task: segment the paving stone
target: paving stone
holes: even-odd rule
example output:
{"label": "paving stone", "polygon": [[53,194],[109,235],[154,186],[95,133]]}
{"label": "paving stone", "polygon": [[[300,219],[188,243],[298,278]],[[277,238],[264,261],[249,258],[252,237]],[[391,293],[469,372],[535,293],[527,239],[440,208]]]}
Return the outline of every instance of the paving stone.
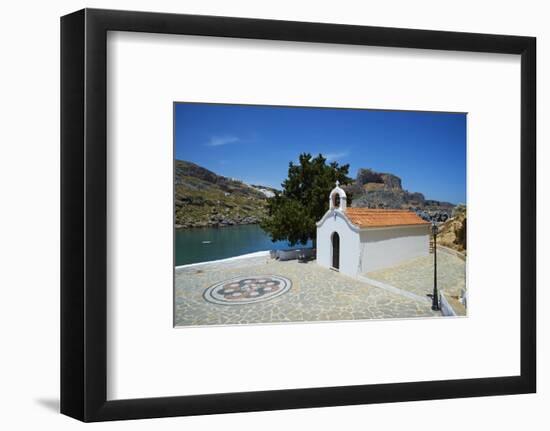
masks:
{"label": "paving stone", "polygon": [[[371,272],[366,274],[368,278],[385,283],[403,290],[422,296],[433,292],[434,272],[434,260],[433,255],[429,255],[410,260],[402,264],[389,268]],[[466,283],[466,265],[464,261],[457,257],[448,253],[438,252],[437,257],[437,282],[439,290],[453,296],[460,296],[461,289],[465,289]]]}
{"label": "paving stone", "polygon": [[[440,313],[432,311],[428,302],[422,302],[369,285],[364,282],[318,266],[314,260],[304,264],[294,261],[282,262],[262,257],[230,262],[215,263],[193,267],[177,268],[175,284],[175,325],[181,326],[270,323],[337,320],[434,317],[441,317]],[[277,276],[289,279],[293,286],[284,294],[262,302],[242,304],[216,304],[205,301],[203,294],[207,289],[217,283],[239,277],[251,277],[254,276]]]}

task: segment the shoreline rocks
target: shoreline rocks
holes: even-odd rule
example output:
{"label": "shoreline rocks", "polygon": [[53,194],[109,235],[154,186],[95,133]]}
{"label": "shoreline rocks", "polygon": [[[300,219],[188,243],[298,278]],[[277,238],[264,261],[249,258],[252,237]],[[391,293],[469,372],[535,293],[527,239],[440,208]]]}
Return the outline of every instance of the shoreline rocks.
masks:
{"label": "shoreline rocks", "polygon": [[231,226],[244,225],[259,224],[261,220],[257,217],[253,216],[247,216],[240,219],[230,219],[226,218],[216,219],[212,219],[205,221],[199,221],[184,223],[175,223],[175,229],[194,228],[219,227],[227,227]]}

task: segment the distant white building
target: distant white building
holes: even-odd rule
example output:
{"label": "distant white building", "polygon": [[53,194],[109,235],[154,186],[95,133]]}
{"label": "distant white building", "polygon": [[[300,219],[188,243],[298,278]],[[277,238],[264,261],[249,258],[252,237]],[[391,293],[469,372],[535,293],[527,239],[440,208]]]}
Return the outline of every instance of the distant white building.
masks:
{"label": "distant white building", "polygon": [[258,187],[253,186],[249,184],[245,184],[249,187],[263,194],[265,197],[270,198],[274,197],[275,195],[276,194],[272,191],[264,188]]}
{"label": "distant white building", "polygon": [[428,254],[430,238],[430,223],[425,221],[413,212],[407,210],[356,208],[347,208],[347,197],[344,191],[337,182],[329,197],[330,206],[328,211],[317,224],[317,263],[321,266],[338,270],[344,274],[352,276],[395,265],[403,261]]}

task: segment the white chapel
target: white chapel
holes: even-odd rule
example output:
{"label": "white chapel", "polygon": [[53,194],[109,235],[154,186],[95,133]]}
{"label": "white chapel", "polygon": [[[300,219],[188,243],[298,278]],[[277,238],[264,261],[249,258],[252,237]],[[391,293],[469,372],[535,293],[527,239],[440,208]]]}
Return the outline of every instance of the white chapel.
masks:
{"label": "white chapel", "polygon": [[317,224],[317,263],[321,266],[337,270],[344,274],[353,276],[388,267],[413,258],[429,254],[430,230],[430,223],[424,220],[412,211],[392,209],[347,208],[347,195],[336,181],[336,187],[329,193],[329,209]]}

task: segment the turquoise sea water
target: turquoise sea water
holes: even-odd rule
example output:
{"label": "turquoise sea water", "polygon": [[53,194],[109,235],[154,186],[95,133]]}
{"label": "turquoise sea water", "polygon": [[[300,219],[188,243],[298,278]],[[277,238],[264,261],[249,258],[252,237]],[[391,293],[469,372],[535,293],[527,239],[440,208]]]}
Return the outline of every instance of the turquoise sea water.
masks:
{"label": "turquoise sea water", "polygon": [[[283,241],[272,242],[269,236],[257,225],[240,225],[217,228],[200,228],[176,229],[175,236],[175,266],[228,258],[244,254],[267,250],[277,250],[291,248],[289,244]],[[311,242],[303,246],[298,244],[292,248],[311,247]]]}

